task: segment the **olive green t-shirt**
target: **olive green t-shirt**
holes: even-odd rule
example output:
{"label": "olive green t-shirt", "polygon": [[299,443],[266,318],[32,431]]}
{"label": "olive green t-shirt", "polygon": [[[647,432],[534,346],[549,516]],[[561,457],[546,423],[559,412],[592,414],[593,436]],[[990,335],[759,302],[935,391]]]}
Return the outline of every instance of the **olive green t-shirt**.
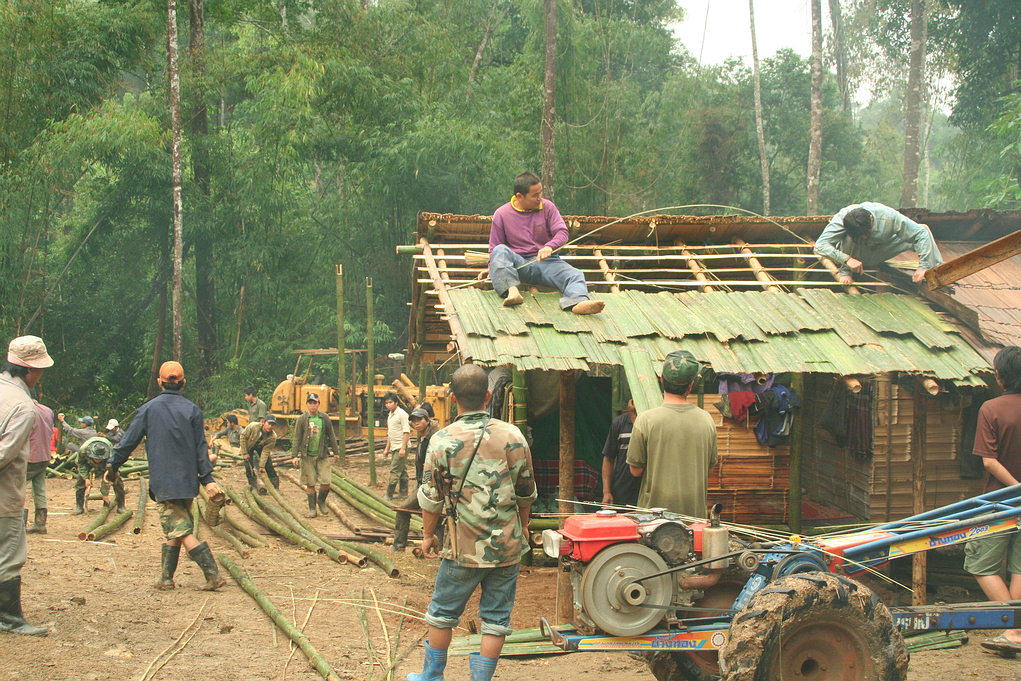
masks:
{"label": "olive green t-shirt", "polygon": [[309,426],[309,430],[307,451],[307,455],[312,456],[318,456],[320,451],[320,445],[322,437],[323,422],[322,417],[319,413],[312,415],[311,413],[308,420]]}
{"label": "olive green t-shirt", "polygon": [[708,413],[692,404],[665,404],[638,414],[634,423],[627,454],[628,464],[645,468],[637,506],[646,508],[661,507],[673,512],[702,518],[706,516],[706,498],[708,471],[717,461],[717,437],[715,423]]}

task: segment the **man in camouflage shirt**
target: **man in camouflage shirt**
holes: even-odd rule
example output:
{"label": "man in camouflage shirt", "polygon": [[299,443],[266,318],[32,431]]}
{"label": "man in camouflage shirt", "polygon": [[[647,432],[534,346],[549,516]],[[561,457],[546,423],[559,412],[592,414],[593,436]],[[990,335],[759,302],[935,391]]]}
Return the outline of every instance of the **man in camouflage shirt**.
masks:
{"label": "man in camouflage shirt", "polygon": [[431,437],[418,496],[423,513],[423,551],[429,555],[437,546],[436,529],[444,513],[450,526],[426,619],[429,628],[423,673],[408,675],[409,681],[435,681],[441,679],[453,630],[458,623],[472,592],[481,584],[479,615],[483,622],[481,652],[470,654],[471,681],[490,681],[506,636],[513,630],[509,627],[521,557],[529,550],[526,534],[530,507],[537,495],[529,448],[519,428],[489,416],[484,410],[490,398],[485,371],[475,365],[464,365],[453,374],[450,390],[461,414],[457,420]]}
{"label": "man in camouflage shirt", "polygon": [[279,478],[273,465],[271,453],[277,438],[273,427],[277,422],[274,415],[268,414],[261,420],[254,420],[248,424],[242,432],[240,439],[240,451],[245,460],[245,471],[248,482],[252,490],[265,495],[266,490],[259,477],[260,472],[265,471],[271,483],[275,488],[279,489]]}

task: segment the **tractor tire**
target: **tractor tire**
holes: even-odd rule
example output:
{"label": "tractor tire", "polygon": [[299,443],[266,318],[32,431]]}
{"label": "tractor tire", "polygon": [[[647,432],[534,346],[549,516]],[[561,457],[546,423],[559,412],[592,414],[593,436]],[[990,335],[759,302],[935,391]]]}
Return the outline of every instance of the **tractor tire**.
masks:
{"label": "tractor tire", "polygon": [[800,679],[815,681],[903,681],[906,677],[908,656],[902,635],[895,627],[889,610],[870,589],[845,577],[821,572],[793,574],[773,582],[756,594],[732,622],[728,640],[721,653],[720,667],[724,681],[772,681]]}
{"label": "tractor tire", "polygon": [[703,663],[701,664],[688,652],[674,652],[658,651],[650,654],[646,660],[650,670],[657,681],[720,681],[720,675]]}

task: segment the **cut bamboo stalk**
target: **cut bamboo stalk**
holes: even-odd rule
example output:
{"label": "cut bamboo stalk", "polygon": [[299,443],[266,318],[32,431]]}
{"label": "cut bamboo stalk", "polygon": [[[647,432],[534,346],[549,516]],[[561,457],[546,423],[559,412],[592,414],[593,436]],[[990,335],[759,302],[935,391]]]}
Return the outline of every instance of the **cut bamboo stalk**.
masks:
{"label": "cut bamboo stalk", "polygon": [[703,292],[713,292],[714,289],[705,273],[706,269],[700,262],[689,256],[693,255],[690,250],[686,248],[684,242],[678,241],[674,243],[682,249],[682,254],[688,258],[687,261],[688,267],[694,277],[701,285]]}
{"label": "cut bamboo stalk", "polygon": [[139,497],[132,530],[133,534],[140,534],[144,523],[145,513],[147,503],[148,489],[148,484],[146,480],[142,478],[139,485]]}
{"label": "cut bamboo stalk", "polygon": [[[360,533],[360,529],[329,496],[326,502],[328,507],[338,518],[342,524],[356,534]],[[305,487],[301,485],[299,480],[289,473],[284,473],[284,477],[300,489],[304,491]]]}
{"label": "cut bamboo stalk", "polygon": [[771,292],[776,292],[781,289],[772,283],[774,280],[766,271],[759,259],[748,246],[744,240],[735,237],[734,244],[741,247],[741,253],[745,255],[747,261],[753,272],[758,280],[763,283],[764,290]]}
{"label": "cut bamboo stalk", "polygon": [[605,281],[611,284],[610,289],[612,293],[620,293],[620,287],[615,282],[616,277],[614,272],[610,267],[602,252],[598,249],[593,251],[594,255],[599,258],[598,262],[600,270],[602,271]]}
{"label": "cut bamboo stalk", "polygon": [[[208,526],[214,535],[230,544],[238,553],[243,558],[249,558],[249,553],[247,548],[239,539],[224,528],[220,526]],[[207,507],[207,503],[203,498],[199,497],[195,501],[198,506],[201,515],[204,519],[208,511]]]}
{"label": "cut bamboo stalk", "polygon": [[98,527],[87,535],[87,541],[97,541],[102,539],[111,534],[123,525],[134,513],[130,510],[126,510],[115,518],[104,524]]}
{"label": "cut bamboo stalk", "polygon": [[847,390],[853,394],[857,394],[861,392],[863,388],[861,382],[858,378],[851,376],[844,376],[842,379]]}
{"label": "cut bamboo stalk", "polygon": [[90,533],[98,527],[105,523],[110,512],[112,506],[103,506],[103,507],[94,519],[82,531],[78,533],[78,539],[84,541],[88,539]]}
{"label": "cut bamboo stalk", "polygon": [[[819,256],[820,263],[822,263],[826,270],[830,272],[834,279],[839,281],[840,272],[838,266],[831,260],[827,258]],[[857,295],[862,292],[856,287],[851,285],[846,287],[847,293]],[[815,242],[811,241],[810,243],[814,246]]]}
{"label": "cut bamboo stalk", "polygon": [[310,642],[305,634],[292,624],[268,598],[265,594],[260,591],[249,578],[245,576],[235,563],[224,554],[218,554],[218,560],[228,571],[235,580],[256,602],[273,622],[301,649],[317,672],[328,681],[341,681],[339,676],[333,671],[329,664]]}

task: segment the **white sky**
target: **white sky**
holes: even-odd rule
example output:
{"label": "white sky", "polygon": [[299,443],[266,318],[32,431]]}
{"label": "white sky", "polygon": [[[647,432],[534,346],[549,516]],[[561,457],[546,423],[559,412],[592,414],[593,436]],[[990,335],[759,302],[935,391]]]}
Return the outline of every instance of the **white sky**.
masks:
{"label": "white sky", "polygon": [[[748,0],[677,0],[677,4],[686,11],[684,21],[674,25],[675,36],[682,41],[697,60],[701,54],[701,64],[720,64],[729,57],[745,57],[745,63],[751,65],[751,45],[748,10]],[[759,60],[769,57],[782,47],[790,47],[803,56],[811,53],[811,24],[809,0],[755,0],[755,18]],[[827,26],[828,16],[824,6],[823,11],[824,31]]]}

